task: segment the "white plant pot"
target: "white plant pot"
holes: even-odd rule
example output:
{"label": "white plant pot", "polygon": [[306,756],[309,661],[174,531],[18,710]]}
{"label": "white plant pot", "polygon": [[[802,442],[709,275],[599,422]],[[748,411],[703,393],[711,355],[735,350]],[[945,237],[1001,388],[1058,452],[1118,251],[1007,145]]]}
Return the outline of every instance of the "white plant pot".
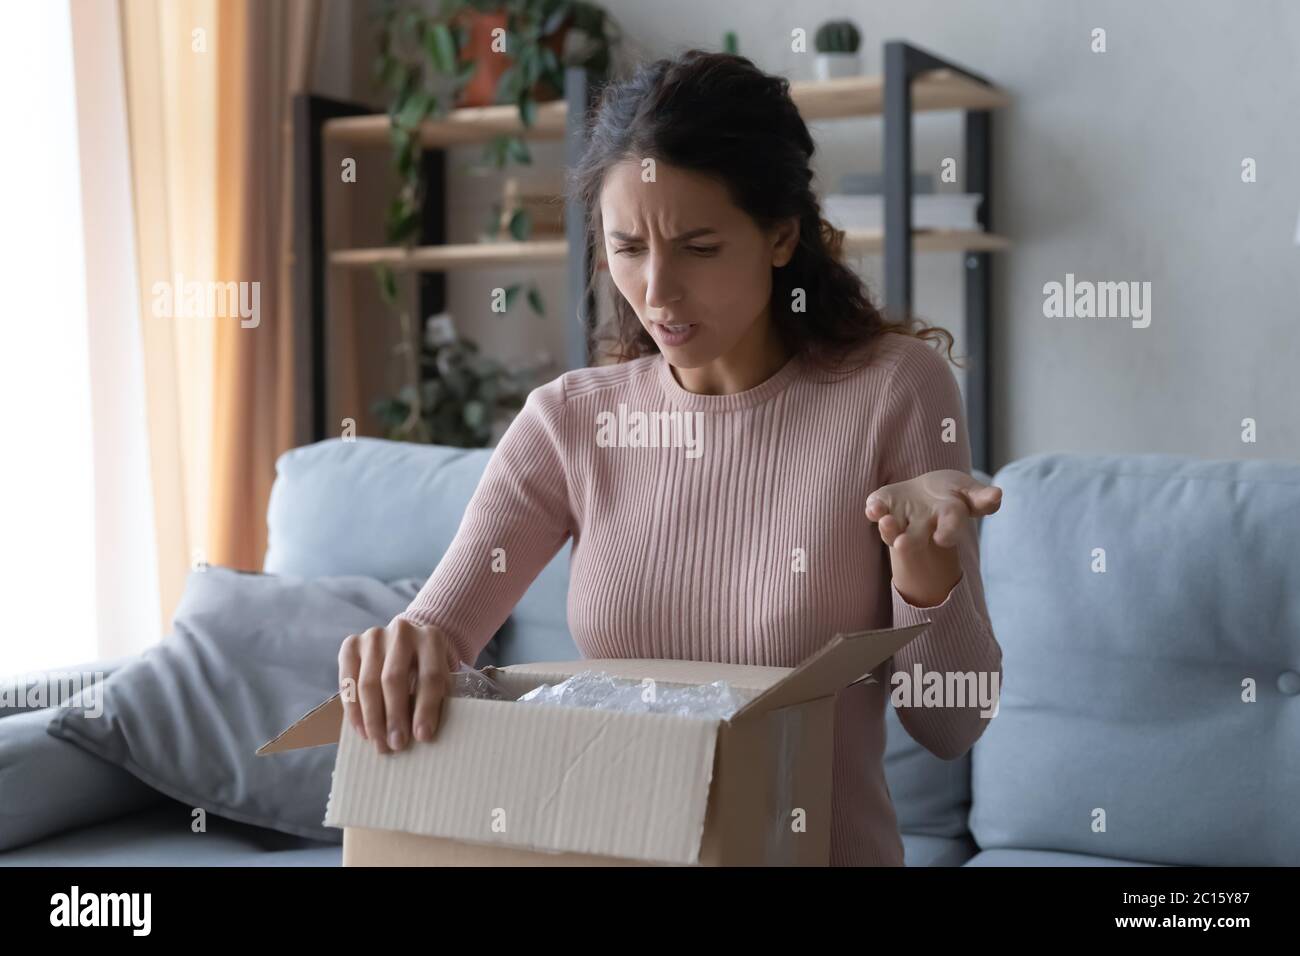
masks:
{"label": "white plant pot", "polygon": [[858,53],[817,53],[815,59],[815,75],[818,82],[836,78],[860,75],[861,71],[861,61]]}

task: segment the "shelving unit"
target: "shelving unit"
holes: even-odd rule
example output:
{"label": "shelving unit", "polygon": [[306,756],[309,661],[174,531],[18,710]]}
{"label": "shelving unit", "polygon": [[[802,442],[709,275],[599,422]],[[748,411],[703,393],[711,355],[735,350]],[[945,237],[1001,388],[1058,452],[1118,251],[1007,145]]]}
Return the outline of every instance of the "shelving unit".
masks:
{"label": "shelving unit", "polygon": [[[912,299],[912,256],[914,252],[964,252],[965,271],[965,347],[971,358],[966,397],[974,467],[990,471],[989,378],[990,253],[1009,247],[1009,240],[990,232],[991,111],[1009,104],[1007,96],[982,77],[898,40],[885,43],[885,74],[790,84],[792,97],[806,120],[884,116],[885,230],[850,230],[845,250],[854,255],[884,254],[885,311],[898,315],[910,312]],[[575,165],[584,147],[584,119],[595,95],[582,68],[566,69],[565,99],[539,105],[533,127],[525,131],[512,105],[457,110],[421,128],[428,191],[420,245],[411,248],[323,249],[322,162],[324,142],[339,142],[357,146],[382,145],[389,141],[389,117],[369,113],[361,106],[310,96],[299,96],[295,111],[297,262],[295,317],[302,345],[298,368],[312,389],[303,406],[311,411],[302,424],[304,442],[325,436],[325,272],[327,268],[370,268],[381,263],[420,274],[421,315],[436,313],[445,307],[445,273],[462,269],[563,264],[568,270],[568,288],[578,321],[569,323],[566,346],[570,368],[589,364],[588,339],[595,303],[585,294],[594,259],[582,233],[583,209],[565,207],[566,239],[464,244],[445,244],[445,149],[483,143],[504,132],[537,141],[566,140],[566,163]],[[916,111],[963,111],[964,177],[966,192],[982,194],[978,230],[914,231],[911,227],[911,118]]]}

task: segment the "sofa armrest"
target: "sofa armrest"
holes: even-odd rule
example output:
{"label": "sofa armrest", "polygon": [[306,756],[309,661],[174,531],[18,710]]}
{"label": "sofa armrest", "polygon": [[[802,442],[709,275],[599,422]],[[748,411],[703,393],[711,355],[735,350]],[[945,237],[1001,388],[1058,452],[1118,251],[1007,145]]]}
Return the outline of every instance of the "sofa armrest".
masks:
{"label": "sofa armrest", "polygon": [[137,658],[139,654],[131,654],[61,667],[0,677],[0,719],[15,715],[58,705],[70,689],[74,691],[86,683],[107,678],[110,674]]}

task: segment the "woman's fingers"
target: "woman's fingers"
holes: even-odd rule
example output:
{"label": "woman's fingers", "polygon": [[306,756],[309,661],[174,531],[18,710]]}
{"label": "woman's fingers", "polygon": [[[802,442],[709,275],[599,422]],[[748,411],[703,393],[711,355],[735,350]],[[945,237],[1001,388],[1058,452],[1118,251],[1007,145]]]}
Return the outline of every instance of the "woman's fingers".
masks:
{"label": "woman's fingers", "polygon": [[382,682],[382,672],[385,656],[385,629],[377,626],[367,629],[361,636],[361,650],[362,658],[357,689],[367,736],[382,754],[390,752],[386,742],[387,726],[384,705],[384,690]]}
{"label": "woman's fingers", "polygon": [[[966,518],[992,514],[1000,509],[1003,490],[995,485],[985,485],[962,472],[948,471],[920,477],[897,485],[885,486],[868,496],[865,512],[869,520],[876,522],[882,540],[887,546],[908,551],[933,544],[945,548],[956,547],[967,530]],[[931,480],[931,486],[923,490],[925,479]]]}
{"label": "woman's fingers", "polygon": [[878,521],[878,529],[883,542],[891,548],[897,538],[906,530],[907,522],[892,514],[887,514]]}
{"label": "woman's fingers", "polygon": [[878,521],[884,516],[891,512],[891,502],[889,494],[881,489],[868,496],[865,512],[869,520]]}
{"label": "woman's fingers", "polygon": [[936,520],[936,516],[932,513],[922,517],[917,517],[910,520],[907,524],[902,534],[898,535],[890,546],[902,554],[919,554],[929,546]]}
{"label": "woman's fingers", "polygon": [[387,651],[381,672],[381,685],[383,689],[385,726],[385,740],[392,751],[401,751],[409,741],[411,718],[412,669],[416,659],[415,628],[409,621],[399,618],[387,633]]}
{"label": "woman's fingers", "polygon": [[1002,497],[1002,488],[995,486],[975,483],[963,490],[963,494],[968,504],[971,516],[978,517],[994,513],[1000,508]]}
{"label": "woman's fingers", "polygon": [[347,635],[340,648],[338,661],[339,667],[339,683],[345,716],[359,734],[364,738],[365,732],[364,721],[358,699],[358,684],[361,659],[361,639],[359,635]]}
{"label": "woman's fingers", "polygon": [[950,548],[955,546],[959,543],[961,534],[965,532],[965,523],[968,518],[966,504],[959,502],[941,508],[938,516],[937,525],[933,538],[934,542],[941,547]]}
{"label": "woman's fingers", "polygon": [[459,652],[449,638],[435,626],[417,624],[400,617],[386,627],[373,627],[358,635],[349,635],[342,643],[339,654],[339,677],[345,717],[362,737],[373,742],[379,754],[400,752],[413,740],[430,741],[437,732],[442,702],[450,693],[450,674],[460,666]]}
{"label": "woman's fingers", "polygon": [[418,672],[416,680],[413,729],[415,739],[424,742],[433,740],[439,726],[441,706],[449,688],[448,651],[446,637],[432,628],[421,628],[416,643]]}

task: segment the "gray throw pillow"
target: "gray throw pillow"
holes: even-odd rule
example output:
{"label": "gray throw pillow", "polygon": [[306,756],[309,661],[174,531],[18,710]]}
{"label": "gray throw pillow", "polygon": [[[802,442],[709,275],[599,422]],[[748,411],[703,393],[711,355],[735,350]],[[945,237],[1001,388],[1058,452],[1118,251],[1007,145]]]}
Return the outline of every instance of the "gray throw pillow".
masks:
{"label": "gray throw pillow", "polygon": [[48,732],[123,768],[163,794],[218,816],[324,841],[341,842],[341,830],[322,825],[336,753],[335,745],[259,757],[255,750],[337,690],[337,653],[344,636],[387,621],[407,607],[423,582],[415,577],[390,583],[359,576],[306,579],[211,568],[191,572],[170,635],[101,683],[102,714],[95,717],[72,697],[49,722]]}

